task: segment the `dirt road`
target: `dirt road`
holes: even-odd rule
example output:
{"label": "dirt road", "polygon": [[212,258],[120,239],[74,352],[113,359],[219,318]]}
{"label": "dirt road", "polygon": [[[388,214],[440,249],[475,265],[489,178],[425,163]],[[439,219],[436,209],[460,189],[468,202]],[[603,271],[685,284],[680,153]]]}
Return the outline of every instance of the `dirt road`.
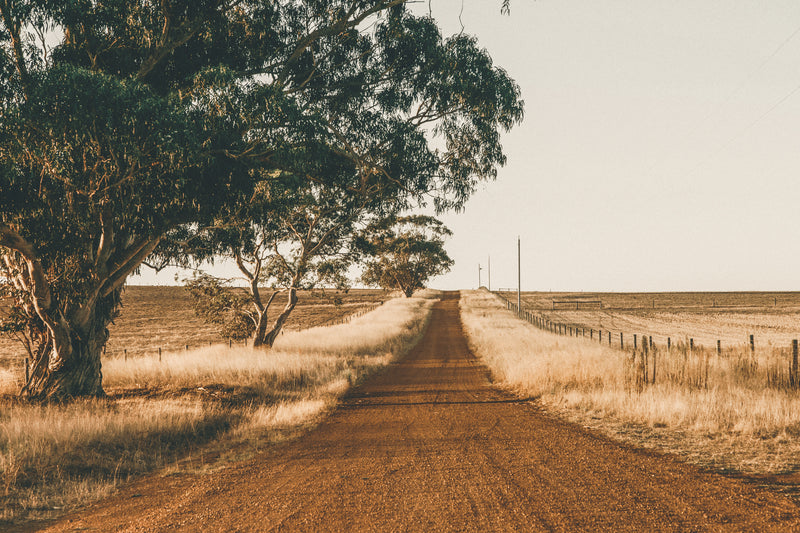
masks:
{"label": "dirt road", "polygon": [[48,531],[648,531],[800,531],[800,510],[787,500],[738,481],[703,472],[672,459],[630,449],[543,414],[533,402],[520,401],[490,386],[488,373],[469,352],[460,326],[457,295],[450,295],[436,305],[430,327],[416,350],[355,392],[319,427],[294,441],[278,445],[254,459],[213,474],[175,477],[155,476],[130,485],[114,497],[50,527]]}

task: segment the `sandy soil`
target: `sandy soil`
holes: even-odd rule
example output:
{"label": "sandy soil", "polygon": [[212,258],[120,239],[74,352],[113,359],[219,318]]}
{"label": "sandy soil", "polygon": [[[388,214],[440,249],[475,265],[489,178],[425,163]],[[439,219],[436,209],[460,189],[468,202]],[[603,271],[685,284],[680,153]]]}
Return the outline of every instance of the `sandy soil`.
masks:
{"label": "sandy soil", "polygon": [[355,391],[321,425],[297,440],[269,447],[263,454],[218,472],[148,477],[126,487],[113,497],[49,526],[46,531],[569,531],[800,531],[800,509],[783,497],[736,480],[701,471],[671,457],[640,451],[621,445],[543,413],[534,401],[518,400],[491,386],[489,374],[468,350],[459,319],[457,295],[451,294],[436,305],[427,334],[412,353]]}

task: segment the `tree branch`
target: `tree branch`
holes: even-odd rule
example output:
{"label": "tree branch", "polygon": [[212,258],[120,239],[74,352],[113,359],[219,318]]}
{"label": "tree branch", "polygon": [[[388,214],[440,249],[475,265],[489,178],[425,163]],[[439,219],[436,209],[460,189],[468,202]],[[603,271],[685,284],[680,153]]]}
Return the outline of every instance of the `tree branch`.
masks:
{"label": "tree branch", "polygon": [[36,313],[49,330],[53,341],[53,351],[50,358],[49,365],[53,370],[60,367],[72,353],[72,348],[69,325],[61,312],[56,312],[57,318],[51,317],[52,298],[49,283],[32,244],[27,241],[7,224],[0,224],[0,245],[20,253],[25,261],[30,284],[29,291]]}
{"label": "tree branch", "polygon": [[161,239],[160,235],[159,237],[144,238],[135,245],[129,248],[127,256],[116,262],[108,277],[102,284],[99,293],[103,298],[122,286],[127,278],[153,251],[157,246]]}
{"label": "tree branch", "polygon": [[0,2],[0,14],[11,39],[14,56],[15,67],[21,79],[23,89],[26,96],[28,92],[28,80],[29,76],[24,54],[20,33],[22,25],[20,21],[12,19],[12,3],[8,0],[4,0]]}

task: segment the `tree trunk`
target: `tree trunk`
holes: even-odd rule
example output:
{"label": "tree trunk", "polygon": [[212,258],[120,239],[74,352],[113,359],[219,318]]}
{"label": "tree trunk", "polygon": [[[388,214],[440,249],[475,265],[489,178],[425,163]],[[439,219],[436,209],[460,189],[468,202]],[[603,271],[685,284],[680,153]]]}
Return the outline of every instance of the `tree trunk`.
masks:
{"label": "tree trunk", "polygon": [[102,350],[108,337],[108,333],[105,327],[100,331],[94,330],[82,335],[73,330],[69,332],[71,340],[72,351],[66,359],[56,355],[52,340],[41,345],[37,351],[29,380],[21,392],[22,396],[38,400],[65,400],[76,397],[100,397],[105,395],[102,385],[101,358]]}
{"label": "tree trunk", "polygon": [[278,335],[281,331],[284,324],[295,307],[298,301],[295,287],[293,287],[289,289],[287,303],[280,315],[277,318],[271,330],[263,337],[263,344],[270,348],[272,347]]}
{"label": "tree trunk", "polygon": [[267,309],[258,313],[258,317],[257,324],[255,330],[253,334],[253,347],[255,348],[260,347],[264,345],[264,340],[263,340],[266,335],[268,323]]}
{"label": "tree trunk", "polygon": [[414,288],[412,287],[407,287],[403,289],[404,296],[408,298],[412,297],[414,292]]}
{"label": "tree trunk", "polygon": [[22,396],[36,400],[52,400],[61,401],[79,397],[101,397],[105,395],[102,385],[101,356],[109,335],[107,327],[116,312],[121,290],[116,290],[110,295],[100,300],[88,314],[81,328],[76,327],[67,320],[54,321],[56,331],[48,331],[45,341],[37,347],[29,379],[21,391]]}

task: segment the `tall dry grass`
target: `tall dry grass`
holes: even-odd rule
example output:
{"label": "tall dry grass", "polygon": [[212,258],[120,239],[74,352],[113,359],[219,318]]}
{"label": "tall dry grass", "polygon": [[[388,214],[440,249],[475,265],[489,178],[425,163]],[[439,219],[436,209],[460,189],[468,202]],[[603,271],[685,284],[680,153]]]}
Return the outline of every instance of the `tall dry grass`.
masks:
{"label": "tall dry grass", "polygon": [[462,319],[472,350],[484,360],[500,383],[522,396],[538,398],[542,405],[581,423],[642,444],[689,454],[699,463],[746,472],[785,472],[797,469],[800,450],[800,395],[785,386],[767,387],[765,379],[787,363],[764,352],[758,361],[749,360],[749,354],[732,352],[720,358],[706,351],[689,353],[684,347],[656,353],[658,363],[655,383],[644,384],[636,375],[642,370],[641,351],[635,360],[632,354],[589,339],[559,336],[539,329],[515,317],[492,293],[465,290],[461,300]]}
{"label": "tall dry grass", "polygon": [[309,423],[332,405],[348,387],[410,348],[420,338],[433,302],[431,298],[394,299],[347,324],[285,333],[270,352],[219,345],[194,350],[163,353],[161,363],[157,355],[111,359],[103,363],[104,384],[111,397],[107,399],[76,402],[64,405],[31,405],[8,399],[0,404],[0,495],[2,520],[34,519],[53,515],[110,492],[116,484],[138,474],[169,465],[188,454],[202,453],[203,445],[218,439],[256,445],[274,431]]}

